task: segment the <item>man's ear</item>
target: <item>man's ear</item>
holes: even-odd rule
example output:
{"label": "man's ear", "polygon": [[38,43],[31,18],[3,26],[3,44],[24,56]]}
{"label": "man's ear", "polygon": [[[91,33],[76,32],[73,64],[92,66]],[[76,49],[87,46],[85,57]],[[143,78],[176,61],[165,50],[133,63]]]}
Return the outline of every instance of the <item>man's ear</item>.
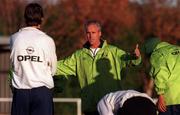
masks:
{"label": "man's ear", "polygon": [[102,36],[102,32],[100,31],[99,30],[100,38]]}
{"label": "man's ear", "polygon": [[44,20],[43,16],[41,19],[42,23]]}

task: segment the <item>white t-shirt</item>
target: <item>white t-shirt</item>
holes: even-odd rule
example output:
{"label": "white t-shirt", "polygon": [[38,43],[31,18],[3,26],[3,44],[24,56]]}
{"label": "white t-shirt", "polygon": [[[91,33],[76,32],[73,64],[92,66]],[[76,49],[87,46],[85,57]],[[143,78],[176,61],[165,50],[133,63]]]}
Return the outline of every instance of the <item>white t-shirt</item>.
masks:
{"label": "white t-shirt", "polygon": [[91,53],[93,57],[95,57],[97,53],[100,49],[101,48],[90,48]]}
{"label": "white t-shirt", "polygon": [[154,103],[153,101],[147,94],[138,92],[134,90],[125,90],[123,91],[119,91],[111,93],[108,94],[103,97],[99,102],[97,106],[98,111],[100,115],[114,115],[114,113],[116,113],[119,108],[121,108],[126,100],[132,97],[134,97],[138,96],[145,97],[149,99]]}
{"label": "white t-shirt", "polygon": [[49,88],[53,88],[54,86],[53,80],[52,76],[55,74],[56,68],[57,59],[55,45],[53,39],[38,29],[31,27],[27,27],[20,29],[17,33],[13,34],[10,38],[10,44],[11,52],[10,59],[12,66],[12,86],[18,89],[29,89],[42,86],[45,86]]}

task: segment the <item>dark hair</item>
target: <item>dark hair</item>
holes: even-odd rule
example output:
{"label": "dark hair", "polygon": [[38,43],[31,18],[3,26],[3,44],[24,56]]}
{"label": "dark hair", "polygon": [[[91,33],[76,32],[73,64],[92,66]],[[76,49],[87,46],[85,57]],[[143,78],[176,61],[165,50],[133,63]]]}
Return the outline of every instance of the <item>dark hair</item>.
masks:
{"label": "dark hair", "polygon": [[101,30],[101,26],[100,22],[99,22],[96,20],[90,20],[86,21],[84,25],[85,31],[86,33],[87,31],[87,27],[90,25],[96,25],[98,28],[100,32]]}
{"label": "dark hair", "polygon": [[125,101],[125,104],[124,102],[123,107],[118,110],[117,115],[156,115],[157,113],[156,107],[154,103],[149,99],[144,97],[136,96],[138,97],[133,97]]}
{"label": "dark hair", "polygon": [[41,6],[37,3],[31,3],[27,5],[25,9],[24,15],[25,21],[27,26],[36,26],[42,23],[43,14],[43,10]]}

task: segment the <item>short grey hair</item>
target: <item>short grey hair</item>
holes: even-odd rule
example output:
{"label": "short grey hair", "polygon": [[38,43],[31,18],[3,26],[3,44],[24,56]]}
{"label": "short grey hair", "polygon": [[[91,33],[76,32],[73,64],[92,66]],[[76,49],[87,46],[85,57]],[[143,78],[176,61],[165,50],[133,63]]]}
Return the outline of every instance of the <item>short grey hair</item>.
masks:
{"label": "short grey hair", "polygon": [[99,22],[96,20],[90,20],[86,21],[84,25],[85,31],[86,33],[87,31],[87,29],[89,25],[96,25],[98,28],[100,32],[101,30],[101,26],[100,22]]}

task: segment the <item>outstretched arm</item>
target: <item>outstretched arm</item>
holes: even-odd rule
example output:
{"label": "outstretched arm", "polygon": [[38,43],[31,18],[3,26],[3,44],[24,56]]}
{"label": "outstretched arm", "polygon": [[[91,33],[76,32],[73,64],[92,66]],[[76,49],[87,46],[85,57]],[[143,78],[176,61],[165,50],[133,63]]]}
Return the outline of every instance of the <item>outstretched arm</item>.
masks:
{"label": "outstretched arm", "polygon": [[76,76],[76,58],[75,53],[70,56],[62,60],[59,60],[57,63],[57,67],[56,74],[54,75],[58,76],[63,75],[67,77],[67,76],[72,75]]}

